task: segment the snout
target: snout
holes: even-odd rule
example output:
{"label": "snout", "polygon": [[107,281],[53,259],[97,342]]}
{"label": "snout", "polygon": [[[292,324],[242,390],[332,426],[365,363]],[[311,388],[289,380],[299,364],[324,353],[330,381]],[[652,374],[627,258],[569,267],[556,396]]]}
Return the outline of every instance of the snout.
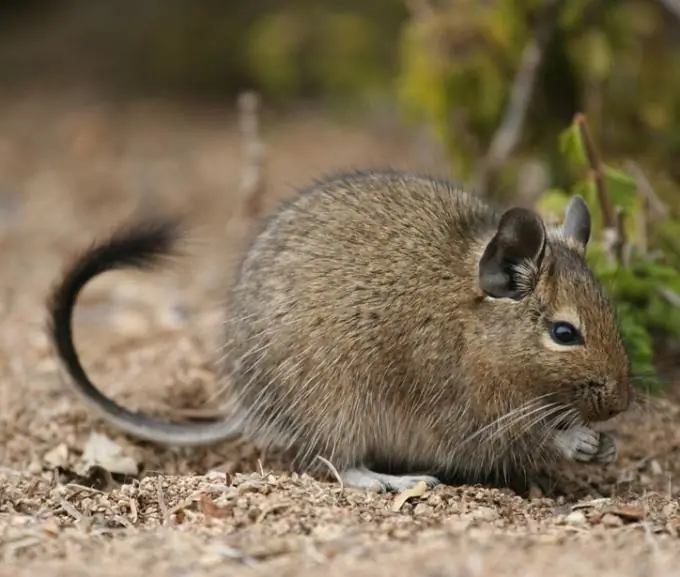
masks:
{"label": "snout", "polygon": [[608,381],[607,386],[610,392],[609,395],[612,414],[611,416],[627,411],[633,404],[635,399],[635,391],[629,379],[622,379],[614,381]]}
{"label": "snout", "polygon": [[584,416],[587,420],[592,422],[599,421],[606,421],[621,413],[626,412],[633,404],[635,397],[635,391],[630,383],[627,379],[621,381],[609,379],[601,381],[592,381],[588,382],[585,388],[586,394]]}

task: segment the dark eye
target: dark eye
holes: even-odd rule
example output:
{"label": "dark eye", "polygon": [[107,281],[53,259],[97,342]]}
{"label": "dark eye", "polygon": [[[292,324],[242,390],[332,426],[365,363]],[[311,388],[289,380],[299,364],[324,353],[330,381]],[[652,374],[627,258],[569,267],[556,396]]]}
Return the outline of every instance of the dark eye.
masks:
{"label": "dark eye", "polygon": [[571,324],[567,322],[557,322],[552,325],[550,330],[551,338],[558,344],[566,346],[582,344],[583,340],[579,331]]}

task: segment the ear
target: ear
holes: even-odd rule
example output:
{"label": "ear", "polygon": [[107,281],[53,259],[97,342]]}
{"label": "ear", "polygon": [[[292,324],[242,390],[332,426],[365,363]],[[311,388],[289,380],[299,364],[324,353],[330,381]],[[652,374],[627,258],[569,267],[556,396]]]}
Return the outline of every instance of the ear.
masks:
{"label": "ear", "polygon": [[591,215],[588,206],[583,198],[578,195],[574,195],[570,201],[565,211],[565,216],[562,228],[563,235],[567,238],[573,240],[585,250],[591,234]]}
{"label": "ear", "polygon": [[538,269],[543,259],[546,242],[546,231],[542,220],[535,211],[517,207],[508,210],[501,216],[496,233],[487,246],[479,262],[479,279],[482,290],[488,295],[495,298],[511,298],[519,301],[526,291],[527,270]]}

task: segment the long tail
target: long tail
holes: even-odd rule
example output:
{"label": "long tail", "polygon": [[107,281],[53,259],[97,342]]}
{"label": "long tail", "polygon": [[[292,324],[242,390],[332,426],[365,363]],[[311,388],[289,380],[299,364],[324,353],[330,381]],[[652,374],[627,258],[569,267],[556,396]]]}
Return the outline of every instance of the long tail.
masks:
{"label": "long tail", "polygon": [[172,255],[175,242],[182,236],[179,220],[169,219],[151,219],[123,226],[106,239],[92,246],[72,263],[51,293],[48,304],[49,316],[49,333],[57,354],[67,372],[74,387],[83,400],[96,409],[107,422],[136,437],[165,445],[192,446],[212,444],[238,437],[243,433],[241,422],[226,420],[207,423],[188,423],[184,424],[155,419],[142,413],[127,410],[107,397],[91,382],[81,364],[73,342],[72,318],[77,299],[84,286],[93,278],[107,271],[126,268],[149,270],[158,265],[163,258]]}

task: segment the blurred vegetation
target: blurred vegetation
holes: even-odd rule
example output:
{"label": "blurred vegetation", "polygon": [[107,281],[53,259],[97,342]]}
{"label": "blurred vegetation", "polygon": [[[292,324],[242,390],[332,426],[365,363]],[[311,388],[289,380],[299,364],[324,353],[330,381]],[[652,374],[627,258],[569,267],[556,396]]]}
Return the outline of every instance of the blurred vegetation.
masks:
{"label": "blurred vegetation", "polygon": [[403,24],[409,14],[400,0],[293,0],[283,3],[272,0],[251,0],[247,2],[204,0],[116,0],[52,0],[48,2],[0,0],[0,71],[6,78],[9,71],[16,77],[55,74],[87,75],[118,89],[127,88],[171,94],[183,93],[196,96],[232,97],[245,87],[261,92],[265,100],[273,104],[303,98],[362,99],[388,87],[398,68],[399,60],[395,47]]}
{"label": "blurred vegetation", "polygon": [[473,177],[479,157],[486,152],[503,118],[526,46],[542,31],[536,30],[547,7],[551,7],[549,30],[520,142],[506,163],[493,190],[498,196],[515,189],[517,166],[529,155],[546,163],[552,180],[567,186],[569,174],[554,137],[581,110],[588,115],[590,127],[610,158],[634,157],[643,161],[648,170],[665,172],[671,183],[663,182],[659,192],[670,198],[678,195],[675,187],[680,179],[680,18],[666,10],[662,2],[649,0],[567,0],[551,2],[543,0],[495,0],[487,3],[470,0],[443,0],[436,9],[424,1],[413,0],[415,16],[405,26],[402,41],[402,69],[397,88],[410,116],[430,123],[446,147],[457,175],[466,180]]}

